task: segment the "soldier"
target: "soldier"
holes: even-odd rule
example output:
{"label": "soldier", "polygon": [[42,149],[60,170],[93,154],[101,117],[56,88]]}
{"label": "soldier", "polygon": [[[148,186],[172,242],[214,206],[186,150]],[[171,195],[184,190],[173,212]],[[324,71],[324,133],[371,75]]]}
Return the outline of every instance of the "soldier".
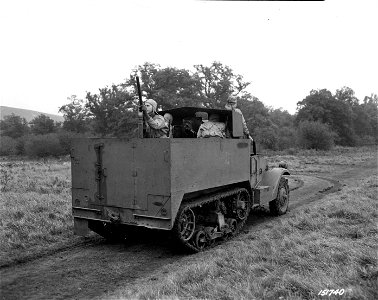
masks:
{"label": "soldier", "polygon": [[227,103],[225,106],[226,109],[229,110],[233,110],[236,112],[240,113],[242,117],[243,131],[244,135],[253,141],[253,139],[250,134],[245,120],[243,115],[241,111],[241,110],[236,107],[237,105],[237,100],[233,99],[228,99]]}
{"label": "soldier", "polygon": [[168,136],[170,138],[174,137],[173,136],[173,128],[172,124],[173,120],[173,116],[169,113],[165,113],[164,116],[164,118],[166,122],[168,129],[167,137]]}
{"label": "soldier", "polygon": [[144,101],[144,105],[142,107],[143,115],[147,126],[146,127],[147,137],[154,138],[167,138],[168,128],[168,127],[165,120],[163,116],[159,115],[157,112],[157,102],[152,99],[148,99]]}
{"label": "soldier", "polygon": [[224,138],[226,137],[225,127],[225,123],[221,122],[219,122],[220,118],[219,115],[215,114],[211,114],[208,121],[204,122],[200,127],[197,134],[197,138],[217,137]]}

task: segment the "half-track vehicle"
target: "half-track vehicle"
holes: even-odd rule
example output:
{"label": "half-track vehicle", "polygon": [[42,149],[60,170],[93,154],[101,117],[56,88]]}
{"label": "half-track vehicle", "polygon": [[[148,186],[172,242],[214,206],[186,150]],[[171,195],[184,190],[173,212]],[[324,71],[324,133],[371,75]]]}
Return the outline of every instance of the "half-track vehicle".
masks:
{"label": "half-track vehicle", "polygon": [[[115,234],[124,233],[139,227],[170,231],[178,242],[195,252],[205,249],[238,233],[245,223],[252,209],[259,206],[268,206],[273,215],[280,215],[286,213],[289,201],[288,170],[280,167],[269,168],[266,159],[255,153],[253,145],[250,139],[243,138],[242,117],[240,113],[234,111],[188,107],[183,107],[164,111],[159,114],[170,113],[173,117],[172,130],[173,138],[135,138],[131,139],[115,138],[81,138],[74,141],[71,151],[72,177],[72,209],[74,220],[74,232],[79,235],[86,235],[90,230],[108,238]],[[196,138],[196,133],[202,121],[199,115],[215,113],[220,116],[220,121],[225,123],[229,138]]]}

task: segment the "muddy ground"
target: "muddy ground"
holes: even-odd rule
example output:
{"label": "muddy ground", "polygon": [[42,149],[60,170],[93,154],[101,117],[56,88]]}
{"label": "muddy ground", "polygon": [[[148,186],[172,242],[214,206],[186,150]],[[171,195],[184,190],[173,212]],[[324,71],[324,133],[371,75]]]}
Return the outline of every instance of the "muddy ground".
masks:
{"label": "muddy ground", "polygon": [[[156,280],[166,272],[161,270],[166,265],[174,262],[178,263],[186,255],[173,249],[168,234],[153,232],[148,233],[130,242],[111,244],[96,236],[80,240],[77,244],[57,250],[53,253],[21,263],[0,267],[1,293],[1,299],[106,299],[117,289],[132,285],[146,277],[156,274]],[[327,194],[335,192],[357,180],[377,172],[377,160],[359,165],[347,166],[343,165],[335,166],[333,173],[309,174],[293,174],[289,182],[290,186],[290,210],[287,215],[293,214],[296,210],[322,198]],[[276,219],[263,212],[254,212],[249,218],[245,231],[255,231],[268,226]]]}

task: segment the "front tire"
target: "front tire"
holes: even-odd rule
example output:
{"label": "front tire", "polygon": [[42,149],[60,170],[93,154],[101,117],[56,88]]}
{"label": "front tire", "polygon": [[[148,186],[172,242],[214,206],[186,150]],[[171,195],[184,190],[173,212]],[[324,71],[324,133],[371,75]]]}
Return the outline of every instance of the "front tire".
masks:
{"label": "front tire", "polygon": [[283,177],[281,177],[278,187],[277,195],[276,199],[273,200],[269,202],[269,209],[271,214],[276,216],[285,214],[287,212],[289,203],[289,188],[287,179]]}

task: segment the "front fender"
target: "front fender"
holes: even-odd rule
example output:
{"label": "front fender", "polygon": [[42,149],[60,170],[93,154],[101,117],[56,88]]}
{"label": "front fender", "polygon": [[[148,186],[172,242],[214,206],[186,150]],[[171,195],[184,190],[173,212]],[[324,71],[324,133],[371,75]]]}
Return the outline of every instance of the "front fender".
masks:
{"label": "front fender", "polygon": [[290,175],[289,171],[287,169],[283,168],[274,168],[270,170],[269,170],[264,173],[261,181],[258,185],[258,187],[262,188],[262,192],[260,198],[260,205],[264,205],[275,199],[277,195],[278,187],[280,180],[283,175]]}

